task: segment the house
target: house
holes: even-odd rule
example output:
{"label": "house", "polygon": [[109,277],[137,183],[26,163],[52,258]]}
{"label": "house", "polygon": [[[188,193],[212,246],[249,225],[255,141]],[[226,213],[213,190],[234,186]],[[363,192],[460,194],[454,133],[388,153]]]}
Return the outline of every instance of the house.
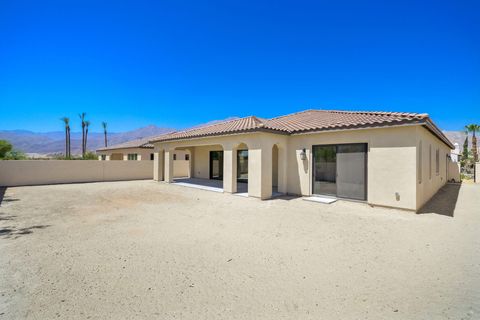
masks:
{"label": "house", "polygon": [[461,159],[462,153],[461,153],[459,144],[455,142],[454,145],[454,150],[451,150],[451,156],[452,162],[456,162],[456,163],[461,161]]}
{"label": "house", "polygon": [[[111,146],[97,149],[98,160],[103,161],[121,160],[126,161],[154,161],[154,146],[149,143],[150,138],[142,138]],[[190,171],[190,154],[188,150],[178,150],[173,154],[174,164],[174,177],[189,177]]]}
{"label": "house", "polygon": [[175,132],[150,139],[150,143],[154,146],[154,180],[174,183],[173,167],[174,155],[180,151],[190,152],[190,177],[215,181],[224,192],[237,193],[239,183],[248,183],[248,196],[267,200],[277,193],[307,196],[320,195],[365,202],[372,205],[400,208],[417,211],[447,182],[451,148],[455,147],[426,114],[390,112],[372,112],[321,110],[308,110],[270,119],[251,116]]}
{"label": "house", "polygon": [[148,142],[148,138],[144,139],[140,139],[134,140],[119,144],[114,145],[107,147],[97,149],[98,159],[99,160],[107,161],[112,160],[131,160],[138,161],[153,160],[153,145]]}

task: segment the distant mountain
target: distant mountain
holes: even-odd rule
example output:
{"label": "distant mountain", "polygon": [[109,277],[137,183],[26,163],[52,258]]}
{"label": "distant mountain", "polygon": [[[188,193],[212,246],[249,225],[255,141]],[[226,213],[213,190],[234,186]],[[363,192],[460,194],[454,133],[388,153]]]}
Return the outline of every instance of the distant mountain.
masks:
{"label": "distant mountain", "polygon": [[[463,150],[463,146],[466,136],[465,132],[461,131],[443,131],[443,132],[452,143],[458,143],[461,152]],[[469,149],[471,146],[471,136],[469,136]]]}
{"label": "distant mountain", "polygon": [[[33,153],[41,155],[64,153],[65,147],[65,133],[61,131],[48,132],[44,133],[39,133],[23,130],[0,130],[0,139],[8,140],[15,148],[26,153]],[[111,145],[117,144],[132,140],[159,135],[173,131],[174,129],[158,127],[153,125],[130,131],[124,132],[108,133],[108,144]],[[95,151],[96,149],[104,146],[103,133],[93,132],[89,132],[88,137],[88,150]],[[71,139],[72,154],[81,154],[81,132],[71,132]]]}

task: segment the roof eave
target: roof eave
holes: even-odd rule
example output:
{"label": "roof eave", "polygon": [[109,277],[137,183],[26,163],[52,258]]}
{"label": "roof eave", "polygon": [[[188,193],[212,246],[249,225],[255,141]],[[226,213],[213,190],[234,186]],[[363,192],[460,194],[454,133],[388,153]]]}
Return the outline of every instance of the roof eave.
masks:
{"label": "roof eave", "polygon": [[143,149],[152,149],[155,147],[151,146],[131,146],[129,147],[116,147],[108,148],[96,149],[96,152],[109,151],[113,150],[130,149],[142,148]]}

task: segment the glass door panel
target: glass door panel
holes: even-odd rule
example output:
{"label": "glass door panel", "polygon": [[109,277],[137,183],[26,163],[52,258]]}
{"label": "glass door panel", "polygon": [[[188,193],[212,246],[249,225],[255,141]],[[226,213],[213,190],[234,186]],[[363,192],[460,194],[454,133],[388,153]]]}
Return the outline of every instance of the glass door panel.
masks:
{"label": "glass door panel", "polygon": [[210,179],[223,180],[223,151],[210,151]]}
{"label": "glass door panel", "polygon": [[248,150],[238,150],[237,153],[237,181],[244,182],[248,182]]}
{"label": "glass door panel", "polygon": [[313,146],[313,167],[314,173],[313,178],[313,194],[320,194],[331,195],[336,196],[337,191],[336,176],[336,146]]}
{"label": "glass door panel", "polygon": [[346,145],[337,145],[337,196],[340,197],[361,200],[366,200],[366,160],[367,144],[350,144]]}

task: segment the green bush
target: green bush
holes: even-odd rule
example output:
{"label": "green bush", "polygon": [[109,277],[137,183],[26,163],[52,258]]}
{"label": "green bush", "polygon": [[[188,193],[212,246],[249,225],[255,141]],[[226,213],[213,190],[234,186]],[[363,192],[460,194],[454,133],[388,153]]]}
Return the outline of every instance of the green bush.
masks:
{"label": "green bush", "polygon": [[7,153],[12,151],[13,147],[11,143],[6,140],[0,140],[0,159],[3,159],[6,155]]}
{"label": "green bush", "polygon": [[83,160],[97,160],[98,158],[98,156],[93,152],[87,152],[83,158]]}
{"label": "green bush", "polygon": [[27,159],[26,155],[22,152],[17,150],[13,150],[8,152],[7,152],[2,159],[7,160],[23,160]]}

